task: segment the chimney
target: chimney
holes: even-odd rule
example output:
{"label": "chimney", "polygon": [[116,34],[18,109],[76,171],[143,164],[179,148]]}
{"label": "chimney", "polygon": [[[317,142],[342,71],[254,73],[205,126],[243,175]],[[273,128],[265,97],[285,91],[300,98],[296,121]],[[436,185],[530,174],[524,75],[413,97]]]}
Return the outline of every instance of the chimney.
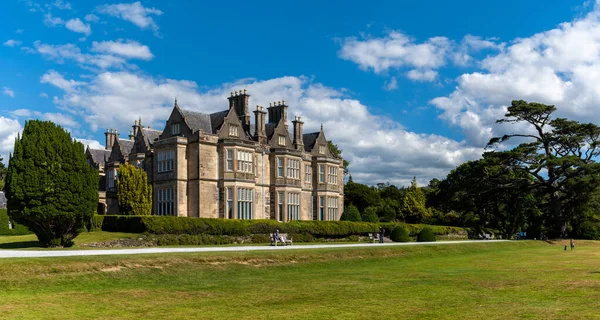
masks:
{"label": "chimney", "polygon": [[129,140],[134,140],[135,137],[134,132],[133,130],[130,130],[129,136]]}
{"label": "chimney", "polygon": [[133,127],[132,125],[133,131],[133,135],[134,137],[137,136],[138,133],[140,128],[142,127],[142,123],[141,118],[140,116],[139,121],[135,120]]}
{"label": "chimney", "polygon": [[105,134],[106,141],[105,145],[105,149],[107,150],[111,150],[114,144],[116,137],[116,129],[108,129],[107,127]]}
{"label": "chimney", "polygon": [[277,124],[282,118],[285,125],[287,131],[288,126],[287,121],[287,107],[289,107],[285,104],[285,100],[281,101],[275,102],[271,105],[271,102],[269,109],[268,107],[269,119],[269,123],[273,124]]}
{"label": "chimney", "polygon": [[236,113],[237,113],[242,124],[245,130],[245,131],[249,131],[250,121],[250,116],[248,108],[249,106],[249,99],[250,95],[246,93],[247,91],[246,89],[239,91],[231,92],[231,96],[228,98],[229,102],[229,108],[235,108]]}
{"label": "chimney", "polygon": [[303,123],[300,116],[295,116],[295,120],[293,122],[292,120],[294,132],[294,137],[293,144],[294,148],[300,151],[303,151],[304,149],[303,141],[302,137],[303,133],[302,129]]}
{"label": "chimney", "polygon": [[256,105],[258,106],[254,112],[255,116],[255,137],[254,135],[255,140],[259,142],[261,144],[266,144],[267,142],[266,131],[266,127],[265,120],[266,112],[264,111],[264,107]]}

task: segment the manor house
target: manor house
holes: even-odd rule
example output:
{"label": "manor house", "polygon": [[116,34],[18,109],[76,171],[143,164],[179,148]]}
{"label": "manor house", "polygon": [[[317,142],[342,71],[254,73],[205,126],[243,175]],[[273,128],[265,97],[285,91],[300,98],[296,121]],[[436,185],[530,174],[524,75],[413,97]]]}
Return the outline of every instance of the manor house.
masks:
{"label": "manor house", "polygon": [[136,120],[127,140],[119,137],[117,130],[107,128],[105,149],[86,149],[87,161],[99,170],[101,176],[99,189],[100,199],[97,211],[101,214],[116,214],[119,210],[116,196],[117,178],[120,164],[129,163],[144,169],[153,188],[153,214],[192,217],[236,219],[275,219],[279,221],[302,220],[339,220],[343,210],[343,160],[332,153],[322,127],[319,132],[303,133],[303,123],[301,117],[294,117],[292,133],[288,129],[288,107],[284,101],[277,102],[266,108],[258,105],[254,111],[254,124],[249,111],[249,94],[244,90],[230,94],[228,109],[210,115],[181,108],[176,101],[163,131],[142,126],[142,120]]}

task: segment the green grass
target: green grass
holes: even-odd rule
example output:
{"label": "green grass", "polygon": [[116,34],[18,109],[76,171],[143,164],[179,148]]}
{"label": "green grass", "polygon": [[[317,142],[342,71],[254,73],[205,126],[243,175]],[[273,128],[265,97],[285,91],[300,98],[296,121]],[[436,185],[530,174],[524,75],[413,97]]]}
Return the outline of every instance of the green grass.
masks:
{"label": "green grass", "polygon": [[[82,249],[79,245],[96,242],[105,241],[123,238],[131,238],[136,236],[139,234],[129,233],[114,232],[95,231],[91,232],[83,232],[74,239],[75,245],[71,248],[76,249]],[[0,249],[42,249],[34,233],[29,235],[15,236],[0,236]]]}
{"label": "green grass", "polygon": [[0,260],[0,313],[3,319],[306,319],[423,319],[501,319],[520,318],[543,319],[582,319],[597,318],[600,307],[600,243],[577,241],[577,250],[565,252],[561,244],[550,245],[544,242],[524,241],[520,242],[416,246],[406,247],[353,248],[267,252],[206,253],[130,256],[113,256]]}

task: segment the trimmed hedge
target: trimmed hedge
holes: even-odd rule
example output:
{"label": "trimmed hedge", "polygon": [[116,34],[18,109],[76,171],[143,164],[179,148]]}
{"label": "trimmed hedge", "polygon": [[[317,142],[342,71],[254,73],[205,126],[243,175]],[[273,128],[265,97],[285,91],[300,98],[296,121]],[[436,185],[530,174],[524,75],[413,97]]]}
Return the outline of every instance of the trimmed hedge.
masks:
{"label": "trimmed hedge", "polygon": [[412,239],[410,237],[408,230],[403,226],[396,226],[392,231],[390,235],[390,239],[395,242],[410,242]]}
{"label": "trimmed hedge", "polygon": [[[161,235],[199,235],[232,236],[247,237],[245,236],[274,233],[276,229],[281,233],[293,234],[294,242],[305,242],[320,238],[327,239],[346,238],[350,236],[358,236],[376,232],[382,227],[386,229],[387,234],[399,225],[405,227],[412,236],[417,234],[427,225],[408,225],[401,223],[376,223],[341,221],[293,221],[286,223],[281,223],[274,220],[244,220],[175,217],[161,216],[131,216],[107,215],[94,217],[91,229],[101,226],[101,230],[114,232],[147,233]],[[467,229],[455,227],[437,226],[427,226],[437,235],[458,234],[467,237]]]}
{"label": "trimmed hedge", "polygon": [[427,227],[424,227],[419,233],[417,237],[417,241],[420,242],[434,242],[436,241],[436,237],[431,228]]}
{"label": "trimmed hedge", "polygon": [[26,227],[22,225],[13,222],[13,229],[9,229],[9,218],[7,213],[7,209],[0,209],[0,235],[21,235],[32,234],[32,232]]}

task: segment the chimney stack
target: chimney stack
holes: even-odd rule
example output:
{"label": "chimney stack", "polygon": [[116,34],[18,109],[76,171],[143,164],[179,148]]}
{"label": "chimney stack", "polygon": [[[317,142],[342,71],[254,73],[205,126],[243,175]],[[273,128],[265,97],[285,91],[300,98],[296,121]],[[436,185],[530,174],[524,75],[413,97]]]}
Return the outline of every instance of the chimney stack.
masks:
{"label": "chimney stack", "polygon": [[294,148],[300,151],[304,151],[303,138],[302,140],[303,130],[302,132],[303,123],[300,116],[295,116],[295,120],[293,121],[294,137],[293,144]]}
{"label": "chimney stack", "polygon": [[287,131],[288,126],[287,121],[287,107],[289,107],[285,104],[285,100],[282,101],[274,102],[272,106],[270,102],[270,107],[268,108],[269,118],[269,123],[273,124],[277,124],[282,118]]}
{"label": "chimney stack", "polygon": [[111,150],[113,146],[117,136],[117,132],[116,129],[108,129],[107,127],[105,134],[106,141],[105,144],[105,149],[107,150]]}
{"label": "chimney stack", "polygon": [[141,118],[140,116],[139,121],[135,120],[133,127],[132,125],[133,131],[133,135],[134,137],[137,136],[138,133],[140,128],[142,127],[142,123]]}
{"label": "chimney stack", "polygon": [[229,104],[230,109],[235,108],[236,113],[237,113],[245,131],[248,132],[250,125],[250,113],[248,109],[249,105],[249,99],[250,95],[246,93],[248,91],[245,89],[239,91],[231,92],[231,96],[228,98]]}
{"label": "chimney stack", "polygon": [[258,106],[254,112],[255,116],[255,137],[254,135],[255,140],[259,142],[261,144],[267,144],[266,129],[265,119],[266,117],[266,112],[264,111],[264,107],[256,105]]}

